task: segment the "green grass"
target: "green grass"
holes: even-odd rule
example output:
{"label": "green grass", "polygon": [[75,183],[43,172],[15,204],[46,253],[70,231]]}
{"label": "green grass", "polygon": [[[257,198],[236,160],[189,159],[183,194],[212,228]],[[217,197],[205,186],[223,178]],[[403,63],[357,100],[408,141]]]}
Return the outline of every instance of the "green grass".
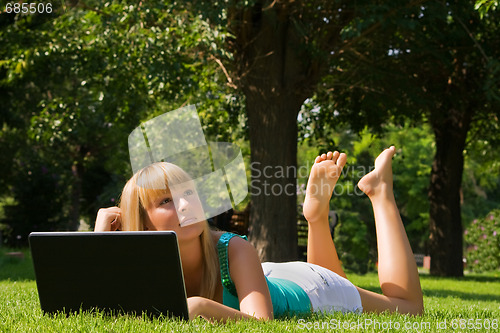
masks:
{"label": "green grass", "polygon": [[[276,320],[268,322],[246,321],[224,324],[211,324],[201,319],[190,322],[182,322],[177,320],[161,318],[151,319],[142,317],[124,316],[107,316],[100,313],[81,313],[67,317],[62,315],[48,316],[41,313],[29,252],[24,250],[25,258],[21,259],[5,257],[6,250],[0,247],[0,332],[169,332],[178,331],[209,332],[276,332],[303,331],[378,332],[382,331],[437,332],[492,332],[499,331],[500,311],[500,272],[477,275],[467,275],[462,279],[437,278],[422,274],[421,282],[424,292],[425,312],[424,316],[416,317],[393,314],[370,315],[340,314],[325,316],[314,315],[306,318],[293,318],[285,320]],[[348,274],[354,284],[375,291],[380,291],[376,274],[370,273],[365,275]],[[485,324],[490,327],[484,329]]]}

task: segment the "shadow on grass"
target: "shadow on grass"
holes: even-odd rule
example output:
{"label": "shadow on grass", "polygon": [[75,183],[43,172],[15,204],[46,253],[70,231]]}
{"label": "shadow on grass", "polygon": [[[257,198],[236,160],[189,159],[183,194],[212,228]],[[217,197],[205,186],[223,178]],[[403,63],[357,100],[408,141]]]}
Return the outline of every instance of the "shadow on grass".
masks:
{"label": "shadow on grass", "polygon": [[448,280],[460,282],[495,282],[500,283],[500,275],[494,275],[494,273],[486,273],[482,274],[468,274],[463,277],[458,277],[454,278],[450,277],[442,277],[427,275],[420,275],[420,279],[423,280]]}
{"label": "shadow on grass", "polygon": [[482,282],[495,282],[500,283],[500,276],[479,275],[468,275],[466,276],[457,280],[461,281],[465,281]]}
{"label": "shadow on grass", "polygon": [[486,294],[482,293],[466,292],[453,290],[439,289],[433,289],[431,290],[423,290],[424,296],[429,297],[437,297],[441,298],[452,297],[459,298],[464,300],[477,301],[485,301],[492,302],[490,301],[500,302],[500,296],[496,295]]}
{"label": "shadow on grass", "polygon": [[[490,301],[500,302],[500,295],[484,293],[466,291],[435,288],[423,289],[424,296],[433,297],[456,297],[464,300],[481,301]],[[500,278],[493,273],[480,275],[472,274],[457,278],[429,276],[421,276],[421,281],[429,280],[442,282],[444,284],[448,281],[451,283],[464,283],[464,289],[472,290],[473,286],[466,283],[496,283],[500,286]]]}
{"label": "shadow on grass", "polygon": [[1,248],[0,253],[0,281],[5,281],[7,280],[14,281],[35,280],[35,276],[31,256],[29,249],[22,250],[23,257],[11,256],[7,253],[12,252]]}
{"label": "shadow on grass", "polygon": [[[442,298],[453,297],[465,300],[472,301],[500,302],[500,295],[489,294],[485,293],[472,292],[457,290],[453,290],[442,288],[427,288],[423,287],[423,293],[425,297],[437,297]],[[459,289],[470,290],[471,285],[466,283],[495,283],[500,286],[500,279],[498,276],[486,274],[487,275],[480,275],[472,274],[460,278],[438,277],[427,275],[420,275],[421,281],[439,281],[441,286],[446,287],[447,282],[460,283],[464,283],[463,288],[454,286],[453,289]],[[359,287],[378,293],[382,293],[381,288],[377,286],[360,284]],[[496,289],[496,286],[492,287]]]}

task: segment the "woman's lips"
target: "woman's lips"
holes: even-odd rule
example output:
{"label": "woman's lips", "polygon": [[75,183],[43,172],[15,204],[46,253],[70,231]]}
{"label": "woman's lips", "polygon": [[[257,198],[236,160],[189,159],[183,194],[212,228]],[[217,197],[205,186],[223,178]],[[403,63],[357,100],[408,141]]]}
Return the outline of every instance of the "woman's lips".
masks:
{"label": "woman's lips", "polygon": [[180,223],[181,226],[188,225],[199,221],[198,220],[197,218],[192,217],[190,218],[183,218]]}

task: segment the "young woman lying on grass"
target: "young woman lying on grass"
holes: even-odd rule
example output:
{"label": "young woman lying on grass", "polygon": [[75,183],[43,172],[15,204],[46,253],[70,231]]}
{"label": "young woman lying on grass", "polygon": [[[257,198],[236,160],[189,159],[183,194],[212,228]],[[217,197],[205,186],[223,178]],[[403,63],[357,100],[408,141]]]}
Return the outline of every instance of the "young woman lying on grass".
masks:
{"label": "young woman lying on grass", "polygon": [[374,210],[378,247],[378,275],[383,294],[378,294],[355,286],[348,281],[342,268],[330,233],[328,221],[329,201],[336,183],[346,162],[345,153],[330,152],[317,157],[309,175],[303,211],[309,225],[307,253],[307,262],[261,263],[254,247],[244,239],[231,233],[210,230],[206,221],[181,227],[182,222],[193,218],[199,204],[195,189],[185,191],[181,198],[173,198],[168,186],[189,181],[189,176],[177,166],[162,162],[151,165],[137,172],[125,185],[121,198],[120,207],[112,207],[99,210],[94,231],[133,230],[173,230],[177,233],[191,319],[201,316],[212,321],[247,318],[270,319],[287,315],[321,312],[381,312],[386,310],[419,315],[423,310],[423,298],[416,264],[393,196],[392,160],[396,148],[391,147],[382,152],[375,161],[375,169],[360,180],[358,186],[370,199]]}

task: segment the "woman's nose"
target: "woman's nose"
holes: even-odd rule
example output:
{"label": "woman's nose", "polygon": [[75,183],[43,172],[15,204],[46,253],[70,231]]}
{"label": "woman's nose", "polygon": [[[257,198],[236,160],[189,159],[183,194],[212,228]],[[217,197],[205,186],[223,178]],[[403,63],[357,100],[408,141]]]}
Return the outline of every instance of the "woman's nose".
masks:
{"label": "woman's nose", "polygon": [[188,201],[186,199],[182,198],[179,199],[178,210],[179,212],[183,212],[187,210],[188,205]]}

